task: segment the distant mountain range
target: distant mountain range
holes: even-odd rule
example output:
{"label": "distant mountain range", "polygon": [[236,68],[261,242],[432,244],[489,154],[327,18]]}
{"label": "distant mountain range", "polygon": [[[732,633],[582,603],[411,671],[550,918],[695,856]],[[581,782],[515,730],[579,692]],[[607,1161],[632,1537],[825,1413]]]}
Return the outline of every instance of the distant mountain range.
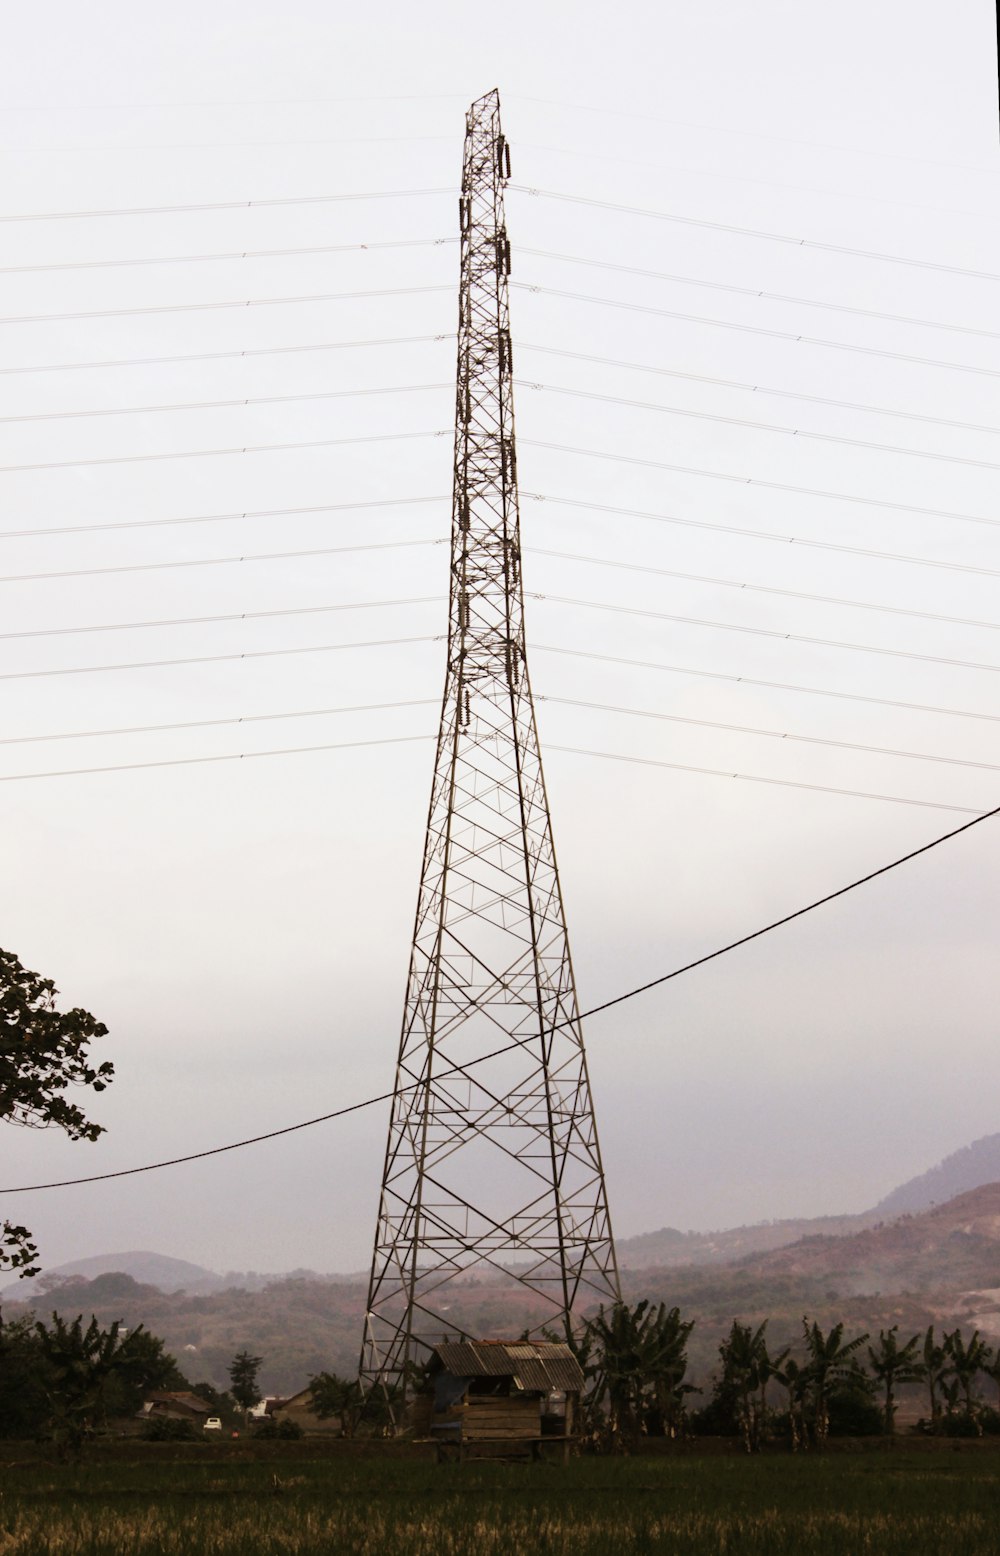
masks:
{"label": "distant mountain range", "polygon": [[[669,1227],[617,1241],[618,1260],[623,1271],[698,1269],[751,1262],[799,1243],[851,1239],[899,1216],[918,1214],[989,1184],[1000,1184],[1000,1133],[984,1137],[957,1151],[930,1170],[898,1186],[869,1211],[854,1215],[788,1219],[712,1232],[685,1232]],[[257,1292],[278,1282],[294,1281],[357,1284],[359,1275],[319,1275],[304,1268],[287,1273],[229,1272],[222,1274],[193,1263],[148,1251],[128,1251],[72,1261],[50,1270],[30,1287],[33,1303],[48,1290],[63,1284],[82,1285],[109,1273],[122,1272],[143,1286],[169,1294],[185,1292],[190,1296],[205,1296],[234,1289]],[[29,1286],[17,1281],[0,1292],[0,1301],[26,1301]],[[846,1262],[850,1256],[841,1245],[833,1262]]]}
{"label": "distant mountain range", "polygon": [[1000,1182],[1000,1134],[992,1134],[956,1151],[930,1170],[901,1184],[869,1211],[853,1215],[780,1220],[709,1233],[682,1232],[669,1227],[616,1242],[619,1262],[623,1269],[673,1268],[731,1263],[751,1255],[780,1249],[808,1237],[845,1237],[900,1215],[919,1213],[987,1184]]}

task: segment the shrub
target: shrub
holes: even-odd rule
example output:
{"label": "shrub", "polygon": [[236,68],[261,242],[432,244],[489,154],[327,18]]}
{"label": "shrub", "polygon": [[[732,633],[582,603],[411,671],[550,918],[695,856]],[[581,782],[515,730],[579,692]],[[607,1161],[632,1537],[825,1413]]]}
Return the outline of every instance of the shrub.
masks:
{"label": "shrub", "polygon": [[192,1421],[160,1415],[150,1417],[144,1426],[143,1437],[146,1441],[165,1442],[192,1441],[197,1439],[198,1435]]}

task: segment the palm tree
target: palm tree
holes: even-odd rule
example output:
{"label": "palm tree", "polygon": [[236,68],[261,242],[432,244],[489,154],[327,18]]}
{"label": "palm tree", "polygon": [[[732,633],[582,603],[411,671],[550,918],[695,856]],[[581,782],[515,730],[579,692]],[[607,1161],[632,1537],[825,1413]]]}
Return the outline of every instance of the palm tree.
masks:
{"label": "palm tree", "polygon": [[980,1337],[978,1329],[974,1331],[968,1343],[963,1342],[960,1329],[956,1329],[952,1334],[945,1336],[944,1348],[948,1357],[947,1372],[961,1392],[965,1403],[965,1413],[967,1420],[974,1422],[980,1436],[982,1431],[972,1395],[972,1388],[977,1373],[988,1368],[993,1359],[992,1349]]}
{"label": "palm tree", "polygon": [[868,1332],[845,1343],[843,1339],[844,1322],[837,1323],[825,1337],[816,1322],[810,1325],[804,1317],[803,1328],[808,1354],[808,1388],[813,1407],[813,1424],[817,1447],[825,1447],[829,1433],[829,1398],[835,1385],[856,1377],[859,1369],[854,1353],[869,1339]]}
{"label": "palm tree", "polygon": [[878,1348],[868,1346],[868,1358],[873,1376],[885,1388],[884,1419],[886,1437],[893,1437],[896,1407],[895,1391],[898,1384],[916,1381],[924,1375],[923,1365],[916,1352],[920,1341],[919,1335],[914,1335],[901,1347],[898,1342],[898,1325],[893,1325],[888,1331],[880,1330]]}
{"label": "palm tree", "polygon": [[948,1357],[944,1346],[935,1342],[933,1324],[927,1330],[924,1339],[922,1351],[922,1373],[928,1387],[932,1431],[936,1430],[942,1414],[938,1390],[947,1374],[948,1366]]}

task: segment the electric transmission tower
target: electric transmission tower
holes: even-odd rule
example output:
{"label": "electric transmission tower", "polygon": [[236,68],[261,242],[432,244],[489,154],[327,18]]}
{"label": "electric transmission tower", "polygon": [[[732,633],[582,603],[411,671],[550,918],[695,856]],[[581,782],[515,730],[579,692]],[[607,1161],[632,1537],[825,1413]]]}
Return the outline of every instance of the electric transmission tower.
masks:
{"label": "electric transmission tower", "polygon": [[536,1298],[534,1321],[569,1333],[575,1308],[619,1297],[618,1276],[525,653],[508,297],[509,249],[502,196],[511,169],[495,91],[474,102],[467,114],[460,213],[461,269],[447,672],[367,1307],[361,1374],[364,1387],[408,1384],[408,1367],[457,1325],[449,1313],[462,1275],[492,1271],[511,1277]]}

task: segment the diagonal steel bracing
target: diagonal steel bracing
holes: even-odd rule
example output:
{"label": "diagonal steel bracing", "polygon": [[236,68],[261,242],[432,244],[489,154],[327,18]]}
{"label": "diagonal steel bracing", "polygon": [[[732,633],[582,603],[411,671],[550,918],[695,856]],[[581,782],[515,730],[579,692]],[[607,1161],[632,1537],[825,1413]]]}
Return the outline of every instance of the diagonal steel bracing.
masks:
{"label": "diagonal steel bracing", "polygon": [[502,197],[511,168],[495,91],[473,103],[467,117],[460,215],[461,269],[448,662],[367,1308],[361,1370],[363,1385],[408,1385],[411,1368],[446,1331],[455,1333],[455,1283],[476,1272],[501,1272],[538,1297],[543,1324],[570,1332],[583,1307],[619,1297],[618,1277],[527,666],[521,576],[508,285],[510,259]]}

